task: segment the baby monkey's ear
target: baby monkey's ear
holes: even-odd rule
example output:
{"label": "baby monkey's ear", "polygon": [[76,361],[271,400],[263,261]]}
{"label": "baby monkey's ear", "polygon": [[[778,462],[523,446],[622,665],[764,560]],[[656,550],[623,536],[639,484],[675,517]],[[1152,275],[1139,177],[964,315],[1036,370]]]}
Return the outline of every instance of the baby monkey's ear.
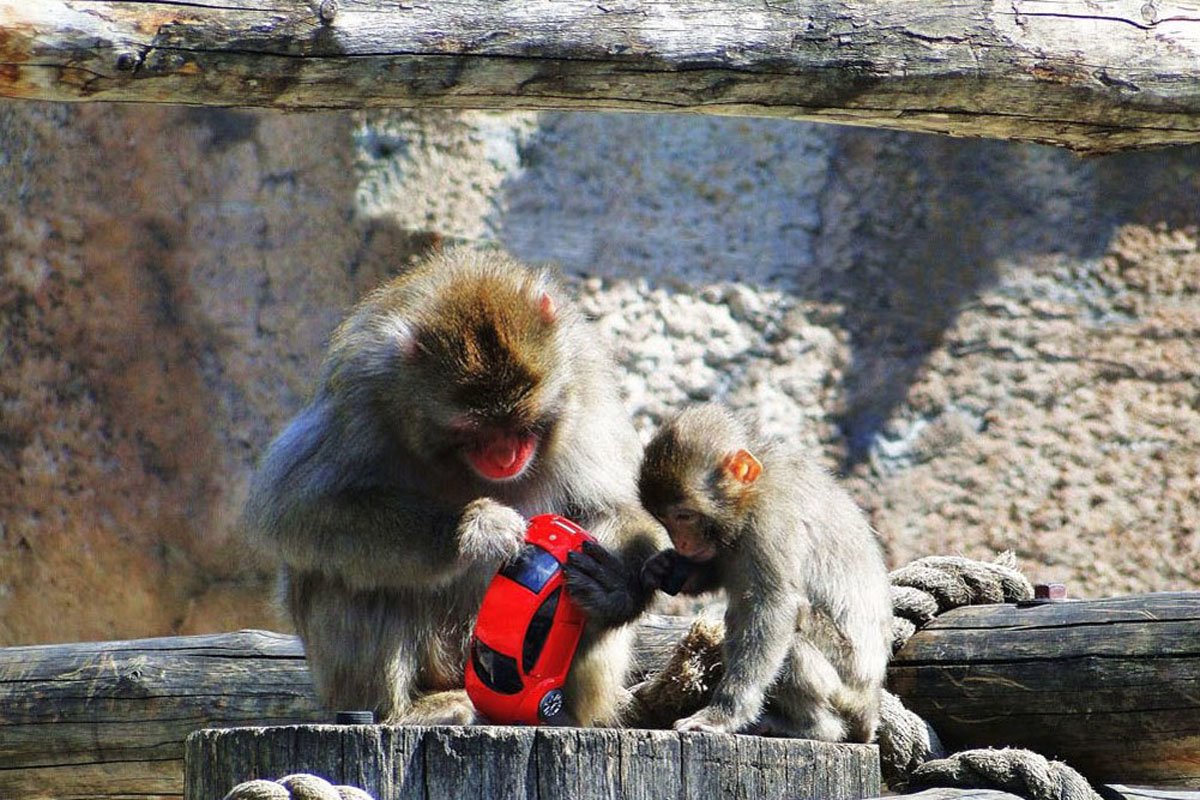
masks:
{"label": "baby monkey's ear", "polygon": [[760,461],[751,453],[743,448],[725,457],[722,466],[725,472],[735,480],[746,485],[754,483],[762,473],[762,466]]}

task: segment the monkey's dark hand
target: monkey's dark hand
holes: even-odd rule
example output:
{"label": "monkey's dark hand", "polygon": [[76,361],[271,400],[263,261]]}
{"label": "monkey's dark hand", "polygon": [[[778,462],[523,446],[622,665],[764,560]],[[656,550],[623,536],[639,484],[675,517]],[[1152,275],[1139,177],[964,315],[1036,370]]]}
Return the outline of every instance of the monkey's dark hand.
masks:
{"label": "monkey's dark hand", "polygon": [[616,555],[597,543],[589,541],[583,544],[582,550],[570,553],[564,569],[568,593],[591,619],[607,627],[615,627],[631,621],[644,610],[651,593],[644,588],[637,572],[631,569]]}
{"label": "monkey's dark hand", "polygon": [[673,549],[669,548],[657,553],[645,561],[641,569],[640,579],[643,587],[649,594],[659,589],[669,595],[674,596],[678,594],[696,569],[696,564]]}

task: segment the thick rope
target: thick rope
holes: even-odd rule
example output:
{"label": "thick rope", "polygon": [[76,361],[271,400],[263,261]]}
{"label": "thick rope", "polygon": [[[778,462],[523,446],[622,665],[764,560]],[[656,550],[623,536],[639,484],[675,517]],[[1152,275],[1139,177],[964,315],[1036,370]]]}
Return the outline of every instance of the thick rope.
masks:
{"label": "thick rope", "polygon": [[623,724],[631,727],[661,729],[669,729],[674,721],[690,714],[707,704],[714,688],[724,673],[722,650],[724,631],[722,623],[702,617],[694,620],[688,631],[675,647],[669,661],[660,671],[631,689],[632,701],[623,716]]}
{"label": "thick rope", "polygon": [[248,781],[237,785],[225,795],[224,800],[374,800],[369,794],[361,789],[343,785],[335,786],[319,776],[302,773],[285,776],[277,781],[261,780]]}
{"label": "thick rope", "polygon": [[892,693],[885,690],[881,694],[880,723],[877,733],[882,775],[888,786],[894,789],[901,789],[907,787],[909,776],[920,766],[933,760],[945,758],[946,752],[934,728],[918,715],[904,707],[903,703]]}
{"label": "thick rope", "polygon": [[1015,567],[1015,555],[1006,552],[991,563],[953,556],[932,556],[919,559],[890,573],[894,617],[893,630],[893,652],[898,651],[912,634],[939,614],[954,608],[968,605],[1013,602],[1033,599],[1033,586]]}
{"label": "thick rope", "polygon": [[959,752],[945,759],[929,761],[912,772],[909,786],[915,788],[943,787],[948,786],[967,788],[993,788],[1019,795],[1030,800],[1101,800],[1100,796],[1079,773],[1064,763],[1051,761],[1029,750],[1017,749],[979,749]]}
{"label": "thick rope", "polygon": [[[893,605],[892,652],[898,652],[913,634],[940,613],[961,606],[986,603],[1014,602],[1033,598],[1033,586],[1015,567],[1015,557],[1007,552],[991,563],[950,556],[932,556],[917,560],[889,574]],[[879,727],[877,735],[883,777],[888,786],[897,789],[905,788],[913,771],[931,760],[945,758],[946,752],[935,731],[925,720],[905,707],[895,695],[885,690],[882,695]]]}

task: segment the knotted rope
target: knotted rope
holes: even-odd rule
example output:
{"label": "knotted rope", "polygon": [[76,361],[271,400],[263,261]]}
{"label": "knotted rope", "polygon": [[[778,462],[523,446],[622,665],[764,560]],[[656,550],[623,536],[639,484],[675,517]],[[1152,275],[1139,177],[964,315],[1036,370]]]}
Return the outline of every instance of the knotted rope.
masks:
{"label": "knotted rope", "polygon": [[1100,796],[1079,773],[1064,763],[1051,761],[1029,750],[1017,749],[978,749],[959,752],[945,759],[929,761],[914,770],[909,781],[909,787],[922,788],[953,786],[963,788],[991,788],[1006,791],[1031,800],[1100,800]]}
{"label": "knotted rope", "polygon": [[334,786],[323,778],[311,774],[299,773],[284,777],[277,781],[261,780],[253,780],[239,784],[226,794],[224,800],[374,800],[369,794],[361,789],[343,785]]}

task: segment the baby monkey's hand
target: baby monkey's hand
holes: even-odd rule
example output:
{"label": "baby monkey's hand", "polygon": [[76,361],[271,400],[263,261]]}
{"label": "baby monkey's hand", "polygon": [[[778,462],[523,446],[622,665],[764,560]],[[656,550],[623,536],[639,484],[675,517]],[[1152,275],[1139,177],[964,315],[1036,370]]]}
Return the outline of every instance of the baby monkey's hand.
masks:
{"label": "baby monkey's hand", "polygon": [[696,564],[673,549],[665,549],[646,560],[641,569],[640,578],[643,586],[647,592],[661,590],[669,595],[677,595],[696,569]]}

